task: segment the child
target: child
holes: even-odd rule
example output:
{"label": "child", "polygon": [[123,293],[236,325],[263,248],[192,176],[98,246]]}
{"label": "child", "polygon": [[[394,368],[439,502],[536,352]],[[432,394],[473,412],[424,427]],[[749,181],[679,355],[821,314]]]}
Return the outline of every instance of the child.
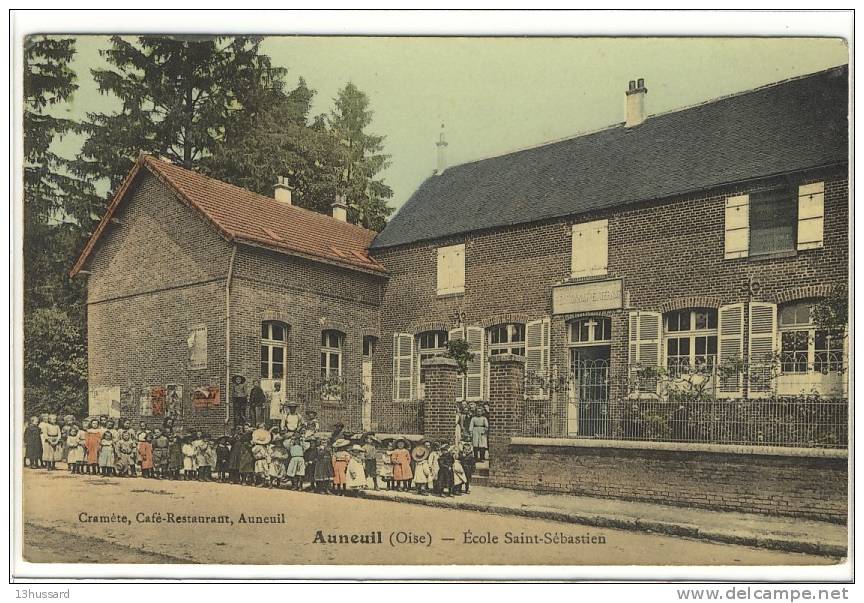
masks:
{"label": "child", "polygon": [[462,488],[462,492],[466,494],[469,493],[471,480],[476,466],[476,456],[471,445],[466,443],[462,448],[459,459],[465,475],[465,482]]}
{"label": "child", "polygon": [[161,479],[167,477],[168,472],[170,440],[167,435],[162,432],[162,430],[157,428],[153,433],[152,443],[154,475],[157,479]]}
{"label": "child", "polygon": [[98,474],[98,460],[100,445],[102,437],[102,432],[100,428],[98,419],[92,419],[85,435],[85,449],[87,469],[87,474]]}
{"label": "child", "polygon": [[43,449],[43,454],[42,456],[43,464],[49,471],[53,471],[56,467],[56,460],[62,456],[61,431],[59,427],[56,423],[56,415],[49,415],[48,420],[44,428]]}
{"label": "child", "polygon": [[70,429],[67,438],[67,462],[70,472],[74,474],[79,474],[83,473],[84,455],[84,443],[77,427],[73,425]]}
{"label": "child", "polygon": [[180,479],[180,473],[184,467],[184,455],[182,449],[183,444],[181,438],[177,435],[172,435],[169,439],[167,468],[169,477],[175,480]]}
{"label": "child", "polygon": [[106,430],[102,436],[99,448],[98,457],[98,465],[103,476],[113,476],[114,470],[116,459],[115,447],[111,431]]}
{"label": "child", "polygon": [[350,491],[354,492],[367,487],[367,476],[365,470],[365,452],[363,446],[358,445],[354,445],[351,449],[346,472],[346,482],[345,487]]}
{"label": "child", "polygon": [[196,479],[197,470],[196,455],[196,448],[193,442],[194,440],[192,435],[183,438],[181,447],[183,456],[183,480],[192,480]]}
{"label": "child", "polygon": [[479,462],[485,461],[488,444],[488,439],[487,435],[489,427],[489,423],[483,407],[478,407],[475,413],[469,424],[469,433],[470,433],[476,461]]}
{"label": "child", "polygon": [[449,446],[443,445],[439,453],[439,457],[437,463],[438,467],[438,471],[435,483],[435,491],[437,495],[451,497],[454,492],[454,454]]}
{"label": "child", "polygon": [[305,414],[305,418],[303,427],[303,431],[309,435],[313,435],[319,431],[320,431],[320,424],[317,418],[317,412],[313,410],[308,410]]}
{"label": "child", "polygon": [[[318,446],[318,440],[313,437],[311,437],[304,440],[304,451],[303,455],[304,459],[304,476],[309,482],[309,489],[314,491],[314,479],[316,463],[319,455]],[[302,488],[302,479],[301,481],[301,490]]]}
{"label": "child", "polygon": [[346,477],[348,465],[351,458],[351,454],[345,448],[350,445],[350,441],[340,438],[333,443],[333,447],[335,451],[333,458],[333,486],[336,494],[343,495],[346,489]]}
{"label": "child", "polygon": [[306,464],[304,454],[309,445],[303,441],[298,431],[291,439],[286,441],[286,445],[290,459],[286,471],[286,476],[290,478],[292,482],[292,489],[298,490],[302,490],[302,485],[306,470]]}
{"label": "child", "polygon": [[125,477],[129,475],[135,476],[135,470],[137,443],[133,441],[129,431],[122,431],[120,438],[116,443],[115,448],[115,472],[118,476]]}
{"label": "child", "polygon": [[363,448],[364,470],[366,477],[372,480],[374,489],[378,491],[378,475],[377,462],[378,452],[375,444],[376,440],[374,432],[370,432],[365,435]]}
{"label": "child", "polygon": [[31,469],[37,468],[41,466],[42,452],[42,441],[41,432],[39,428],[39,418],[36,416],[32,416],[24,432],[25,454],[25,464],[28,463]]}
{"label": "child", "polygon": [[439,470],[439,459],[441,455],[441,451],[442,445],[434,441],[431,445],[431,450],[428,459],[430,470],[430,480],[429,487],[434,491],[436,490]]}
{"label": "child", "polygon": [[224,482],[228,480],[229,472],[229,460],[232,448],[230,442],[230,438],[227,436],[223,436],[218,439],[215,449],[216,465],[216,471],[220,482]]}
{"label": "child", "polygon": [[138,457],[141,469],[141,476],[147,478],[154,478],[153,471],[154,465],[153,458],[152,437],[149,432],[143,432],[138,435]]}
{"label": "child", "polygon": [[196,456],[196,460],[198,464],[198,477],[200,481],[212,481],[213,469],[216,463],[215,454],[215,450],[209,434],[202,434],[196,446],[197,450]]}
{"label": "child", "polygon": [[254,485],[254,472],[255,460],[252,451],[252,432],[251,427],[240,436],[240,440],[238,445],[239,449],[238,467],[239,479],[241,484],[250,485]]}
{"label": "child", "polygon": [[325,440],[320,440],[316,448],[316,455],[312,477],[314,484],[313,488],[316,493],[329,493],[331,489],[334,476],[334,461],[332,452]]}
{"label": "child", "polygon": [[415,466],[413,476],[413,484],[419,494],[426,496],[432,484],[432,469],[430,461],[431,451],[431,442],[425,442],[424,445],[427,451],[424,456],[419,458],[415,454]]}
{"label": "child", "polygon": [[268,446],[272,439],[272,434],[261,426],[252,433],[252,454],[254,461],[255,482],[257,486],[262,487],[267,485],[269,470],[269,461]]}
{"label": "child", "polygon": [[408,444],[407,440],[401,439],[396,442],[396,449],[391,452],[392,478],[396,489],[408,490],[412,479],[411,460],[410,454],[406,447]]}
{"label": "child", "polygon": [[286,463],[288,460],[288,451],[285,446],[289,444],[289,440],[284,440],[282,434],[276,434],[267,448],[269,460],[268,469],[269,487],[279,487],[286,476]]}
{"label": "child", "polygon": [[450,449],[453,457],[453,477],[454,475],[453,492],[454,495],[461,495],[465,485],[467,482],[467,477],[460,459],[461,457],[461,450],[458,445],[455,445]]}
{"label": "child", "polygon": [[195,432],[195,437],[191,444],[194,448],[194,456],[197,479],[200,481],[204,481],[206,479],[203,468],[206,463],[206,445],[203,433],[201,430]]}
{"label": "child", "polygon": [[393,464],[391,460],[391,454],[394,448],[394,444],[391,440],[387,446],[386,450],[379,451],[377,459],[376,466],[378,472],[378,476],[386,486],[387,490],[393,490]]}

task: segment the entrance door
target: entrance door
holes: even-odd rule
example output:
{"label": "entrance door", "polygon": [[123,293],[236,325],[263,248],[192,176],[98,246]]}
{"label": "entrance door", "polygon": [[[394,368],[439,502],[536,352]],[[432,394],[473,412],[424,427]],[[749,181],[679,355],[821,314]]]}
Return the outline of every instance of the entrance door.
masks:
{"label": "entrance door", "polygon": [[608,386],[610,346],[590,346],[571,349],[567,423],[568,435],[587,437],[607,437],[609,432],[608,409]]}

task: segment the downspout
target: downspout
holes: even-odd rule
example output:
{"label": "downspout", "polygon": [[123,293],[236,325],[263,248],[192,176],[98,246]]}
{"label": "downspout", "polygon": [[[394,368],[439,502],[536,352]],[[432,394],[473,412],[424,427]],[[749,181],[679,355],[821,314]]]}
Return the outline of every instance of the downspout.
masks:
{"label": "downspout", "polygon": [[225,352],[226,372],[225,407],[226,409],[225,422],[226,426],[230,419],[231,395],[231,334],[230,295],[233,276],[234,264],[238,244],[234,243],[229,261],[225,289],[225,309],[226,339]]}

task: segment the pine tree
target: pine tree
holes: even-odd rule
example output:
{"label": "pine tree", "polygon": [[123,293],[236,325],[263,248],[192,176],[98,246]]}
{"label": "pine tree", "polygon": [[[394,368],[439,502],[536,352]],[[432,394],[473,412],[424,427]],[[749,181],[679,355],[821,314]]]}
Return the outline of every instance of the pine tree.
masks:
{"label": "pine tree", "polygon": [[328,214],[336,194],[336,175],[341,157],[336,139],[325,127],[323,115],[310,119],[309,114],[314,93],[300,77],[297,87],[286,95],[285,99],[259,114],[244,132],[234,134],[217,146],[212,157],[205,161],[204,170],[211,176],[269,197],[278,178],[284,177],[293,191],[292,203],[298,206]]}
{"label": "pine tree", "polygon": [[68,278],[67,271],[90,226],[90,211],[87,201],[93,194],[90,184],[71,175],[69,162],[54,151],[51,146],[58,138],[78,130],[78,124],[52,114],[69,101],[77,88],[76,75],[70,66],[75,53],[74,39],[38,36],[27,39],[23,53],[24,63],[23,91],[24,97],[24,230],[23,234],[24,278],[24,362],[25,408],[28,412],[65,409],[82,412],[86,403],[86,367],[84,295],[83,285]]}
{"label": "pine tree", "polygon": [[118,113],[89,113],[85,129],[89,136],[83,146],[77,167],[80,173],[94,178],[107,180],[113,192],[141,151],[160,156],[187,168],[199,167],[220,143],[245,131],[260,112],[284,97],[282,92],[284,69],[272,66],[270,58],[260,53],[261,37],[163,36],[140,36],[133,40],[114,35],[110,48],[100,51],[112,67],[91,70],[101,93],[116,96],[122,104]]}
{"label": "pine tree", "polygon": [[380,179],[375,179],[376,175],[389,166],[390,155],[381,154],[385,137],[367,133],[366,129],[372,122],[373,112],[369,107],[369,98],[350,81],[338,93],[334,108],[329,117],[328,124],[330,129],[337,138],[341,147],[343,169],[340,175],[340,186],[346,196],[349,207],[349,220],[379,231],[385,226],[387,218],[393,210],[386,202],[393,196],[392,189]]}

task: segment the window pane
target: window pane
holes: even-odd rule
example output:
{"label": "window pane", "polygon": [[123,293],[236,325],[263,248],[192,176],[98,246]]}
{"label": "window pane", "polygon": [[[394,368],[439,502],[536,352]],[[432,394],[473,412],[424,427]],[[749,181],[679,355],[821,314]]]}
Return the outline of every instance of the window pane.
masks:
{"label": "window pane", "polygon": [[695,340],[695,353],[698,355],[704,355],[706,352],[707,344],[706,337],[697,337]]}
{"label": "window pane", "polygon": [[331,372],[338,371],[340,358],[340,355],[335,353],[330,353],[330,358],[329,367],[330,365]]}
{"label": "window pane", "polygon": [[265,378],[265,379],[270,377],[268,371],[269,367],[267,362],[261,362],[261,367],[260,374],[261,378]]}
{"label": "window pane", "polygon": [[711,355],[715,355],[716,357],[717,351],[717,336],[712,336],[707,338],[707,353]]}
{"label": "window pane", "polygon": [[679,340],[679,355],[684,356],[689,356],[690,350],[690,338],[683,338]]}
{"label": "window pane", "polygon": [[585,342],[589,341],[589,327],[586,320],[581,320],[579,323],[579,342]]}
{"label": "window pane", "polygon": [[276,379],[280,379],[284,377],[284,364],[274,362],[272,366],[272,378]]}
{"label": "window pane", "polygon": [[513,332],[513,336],[512,341],[515,342],[525,342],[525,326],[522,324],[514,324],[512,332]]}
{"label": "window pane", "polygon": [[284,327],[278,324],[271,324],[272,336],[272,340],[285,341],[285,332]]}
{"label": "window pane", "polygon": [[512,353],[517,355],[524,356],[525,356],[525,348],[521,347],[516,347],[518,348],[513,348],[513,349]]}
{"label": "window pane", "polygon": [[274,346],[272,349],[272,358],[274,363],[279,362],[279,363],[283,362],[284,350],[282,347]]}
{"label": "window pane", "polygon": [[261,324],[261,335],[262,339],[269,339],[269,323],[265,322]]}
{"label": "window pane", "polygon": [[794,249],[797,220],[797,192],[790,188],[784,187],[750,194],[750,254],[769,253]]}
{"label": "window pane", "polygon": [[595,339],[603,341],[607,341],[611,340],[611,319],[605,318],[598,321],[597,331],[595,335]]}
{"label": "window pane", "polygon": [[269,346],[261,346],[260,351],[261,349],[260,359],[262,363],[265,363],[269,361]]}
{"label": "window pane", "polygon": [[697,311],[695,314],[695,330],[704,330],[708,328],[708,318],[706,312]]}
{"label": "window pane", "polygon": [[327,365],[327,354],[325,353],[321,353],[320,358],[320,364],[322,369],[326,369]]}
{"label": "window pane", "polygon": [[810,304],[792,304],[781,308],[779,320],[781,326],[785,326],[810,325]]}
{"label": "window pane", "polygon": [[669,339],[667,342],[667,356],[678,356],[678,339]]}

